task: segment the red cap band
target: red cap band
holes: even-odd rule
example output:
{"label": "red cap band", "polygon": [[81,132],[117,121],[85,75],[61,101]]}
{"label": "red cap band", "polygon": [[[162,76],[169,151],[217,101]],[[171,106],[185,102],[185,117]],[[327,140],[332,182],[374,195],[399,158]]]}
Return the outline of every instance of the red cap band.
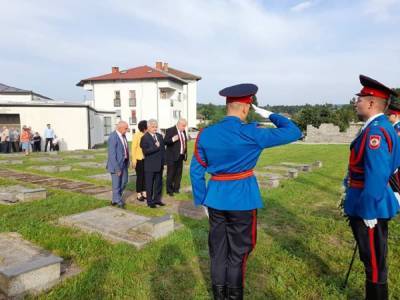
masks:
{"label": "red cap band", "polygon": [[226,103],[237,102],[246,103],[250,104],[254,101],[253,100],[252,96],[247,96],[243,97],[227,97],[226,99]]}
{"label": "red cap band", "polygon": [[394,114],[392,115],[398,115],[396,116],[400,115],[400,111],[397,111],[389,109],[386,111],[386,114],[390,115]]}
{"label": "red cap band", "polygon": [[372,88],[368,87],[363,87],[363,88],[359,94],[357,95],[362,96],[372,96],[381,98],[385,99],[389,99],[390,93],[388,92],[386,92]]}

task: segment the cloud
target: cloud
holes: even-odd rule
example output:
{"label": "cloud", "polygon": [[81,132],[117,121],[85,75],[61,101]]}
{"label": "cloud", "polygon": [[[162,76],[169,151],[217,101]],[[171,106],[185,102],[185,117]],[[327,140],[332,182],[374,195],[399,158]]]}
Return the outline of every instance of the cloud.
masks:
{"label": "cloud", "polygon": [[303,2],[302,2],[296,5],[291,7],[290,10],[294,12],[301,12],[311,7],[312,6],[312,2],[310,1],[305,1]]}
{"label": "cloud", "polygon": [[[33,89],[51,97],[63,99],[82,99],[84,91],[74,85],[81,79],[110,72],[111,66],[118,66],[122,69],[146,64],[153,65],[156,60],[166,61],[171,66],[202,76],[198,90],[198,101],[203,102],[212,101],[222,103],[223,99],[218,96],[218,90],[229,85],[242,82],[253,82],[259,85],[260,103],[296,103],[328,101],[343,103],[347,101],[358,87],[358,73],[375,76],[388,85],[399,86],[395,72],[400,64],[398,54],[400,43],[397,37],[398,22],[389,26],[385,23],[376,28],[364,14],[365,3],[307,1],[299,4],[309,3],[318,9],[305,14],[292,14],[286,6],[283,11],[270,6],[259,0],[168,0],[153,2],[148,1],[118,0],[100,2],[92,0],[81,2],[77,0],[62,1],[38,0],[39,4],[35,3],[15,1],[7,5],[7,13],[0,21],[0,63],[0,82],[28,89]],[[378,33],[379,43],[375,42]]]}
{"label": "cloud", "polygon": [[399,10],[400,6],[400,1],[398,0],[369,0],[365,2],[364,13],[373,17],[377,21],[390,21],[391,18],[398,17]]}

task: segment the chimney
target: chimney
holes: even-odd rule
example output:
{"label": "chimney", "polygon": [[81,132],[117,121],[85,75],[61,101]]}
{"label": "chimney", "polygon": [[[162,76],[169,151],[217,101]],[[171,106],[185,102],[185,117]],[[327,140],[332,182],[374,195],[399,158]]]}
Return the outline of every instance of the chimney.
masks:
{"label": "chimney", "polygon": [[168,63],[164,63],[163,70],[166,72],[168,72]]}
{"label": "chimney", "polygon": [[156,69],[161,70],[163,69],[162,66],[163,63],[159,61],[157,61],[156,64]]}
{"label": "chimney", "polygon": [[112,71],[113,75],[114,73],[118,73],[119,71],[119,67],[114,67],[116,66],[112,67]]}

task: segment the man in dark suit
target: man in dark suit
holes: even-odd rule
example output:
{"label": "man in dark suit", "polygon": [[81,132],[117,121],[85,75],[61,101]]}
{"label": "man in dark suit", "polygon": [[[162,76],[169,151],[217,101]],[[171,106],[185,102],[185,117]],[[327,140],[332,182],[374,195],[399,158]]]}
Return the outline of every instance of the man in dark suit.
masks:
{"label": "man in dark suit", "polygon": [[162,176],[165,159],[165,147],[163,138],[161,134],[157,133],[158,125],[157,120],[152,119],[147,122],[147,131],[142,138],[140,143],[144,156],[144,162],[145,182],[148,206],[152,208],[156,208],[156,205],[164,206],[165,204],[161,201],[162,189]]}
{"label": "man in dark suit", "polygon": [[181,179],[182,177],[183,161],[187,161],[187,138],[185,130],[187,123],[186,119],[179,119],[176,125],[166,130],[165,141],[167,147],[166,150],[167,174],[167,184],[166,182],[167,193],[171,196],[173,196],[173,193],[179,193]]}
{"label": "man in dark suit", "polygon": [[108,140],[108,153],[107,170],[111,173],[112,183],[112,200],[111,205],[116,205],[121,208],[125,208],[125,204],[122,198],[123,192],[128,181],[129,152],[128,142],[125,135],[129,128],[127,123],[121,120],[117,125],[116,130],[111,133]]}

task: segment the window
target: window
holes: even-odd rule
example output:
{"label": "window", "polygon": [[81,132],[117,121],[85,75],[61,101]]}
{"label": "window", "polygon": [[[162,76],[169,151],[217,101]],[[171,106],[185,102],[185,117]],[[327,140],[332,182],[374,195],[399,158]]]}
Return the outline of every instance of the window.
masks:
{"label": "window", "polygon": [[167,99],[167,91],[161,90],[160,91],[160,98],[163,99]]}
{"label": "window", "polygon": [[104,135],[106,136],[110,135],[111,131],[112,131],[111,128],[111,117],[104,117]]}
{"label": "window", "polygon": [[182,94],[180,91],[178,94],[178,101],[182,101]]}
{"label": "window", "polygon": [[179,110],[174,110],[173,112],[173,116],[175,119],[179,119],[181,116],[181,111]]}
{"label": "window", "polygon": [[130,90],[129,93],[129,106],[132,107],[136,107],[136,94],[135,90]]}
{"label": "window", "polygon": [[120,91],[118,90],[119,91],[114,91],[114,107],[120,107],[121,105]]}
{"label": "window", "polygon": [[129,122],[131,125],[135,125],[137,122],[136,114],[136,110],[132,110],[131,113],[131,117],[129,118]]}

